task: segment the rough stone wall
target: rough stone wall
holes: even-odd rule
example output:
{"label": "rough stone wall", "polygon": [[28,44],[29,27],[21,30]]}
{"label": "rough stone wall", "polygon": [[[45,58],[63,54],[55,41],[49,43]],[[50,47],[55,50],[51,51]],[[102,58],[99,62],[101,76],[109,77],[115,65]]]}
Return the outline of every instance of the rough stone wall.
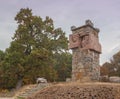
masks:
{"label": "rough stone wall", "polygon": [[72,80],[75,81],[79,80],[82,81],[86,80],[88,81],[95,80],[99,80],[100,73],[99,62],[99,53],[93,52],[95,51],[87,50],[82,50],[77,48],[73,50],[72,66]]}
{"label": "rough stone wall", "polygon": [[[69,42],[70,40],[69,48],[72,49],[73,54],[72,61],[72,80],[75,81],[79,80],[82,81],[88,81],[99,80],[100,73],[99,60],[99,55],[101,52],[101,46],[99,42],[98,33],[98,29],[94,28],[92,23],[92,26],[88,24],[85,25],[81,27],[76,28],[72,28],[72,34],[70,36]],[[89,23],[91,23],[90,21]]]}

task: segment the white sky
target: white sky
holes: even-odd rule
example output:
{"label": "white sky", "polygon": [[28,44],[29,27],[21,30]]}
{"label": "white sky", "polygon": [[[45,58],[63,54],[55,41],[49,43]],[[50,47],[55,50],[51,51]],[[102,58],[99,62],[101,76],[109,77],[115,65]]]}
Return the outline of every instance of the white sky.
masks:
{"label": "white sky", "polygon": [[25,8],[29,7],[31,9],[34,15],[42,16],[40,17],[45,18],[45,16],[50,16],[54,21],[54,23],[56,27],[60,27],[65,31],[67,36],[70,34],[71,34],[70,27],[74,25],[78,27],[79,26],[84,25],[85,20],[88,19],[89,19],[94,23],[95,27],[99,28],[100,30],[99,36],[100,40],[100,42],[102,45],[102,52],[101,56],[100,61],[101,64],[110,59],[111,56],[120,49],[120,15],[119,11],[120,7],[120,0],[0,0],[0,50],[4,50],[9,47],[11,40],[11,38],[15,32],[16,28],[17,30],[17,25],[14,19],[15,15],[16,17],[17,12],[19,12],[20,8]]}

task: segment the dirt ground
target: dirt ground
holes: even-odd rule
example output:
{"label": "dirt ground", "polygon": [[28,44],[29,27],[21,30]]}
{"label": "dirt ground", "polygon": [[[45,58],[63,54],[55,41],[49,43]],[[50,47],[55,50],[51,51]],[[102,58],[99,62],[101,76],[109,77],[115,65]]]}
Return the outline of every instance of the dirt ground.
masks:
{"label": "dirt ground", "polygon": [[0,98],[1,99],[15,99],[13,98],[9,98],[5,97],[7,98],[3,97],[5,98]]}
{"label": "dirt ground", "polygon": [[26,99],[120,99],[120,84],[108,83],[63,83],[59,84],[53,85],[52,86],[45,88],[44,89],[29,97]]}

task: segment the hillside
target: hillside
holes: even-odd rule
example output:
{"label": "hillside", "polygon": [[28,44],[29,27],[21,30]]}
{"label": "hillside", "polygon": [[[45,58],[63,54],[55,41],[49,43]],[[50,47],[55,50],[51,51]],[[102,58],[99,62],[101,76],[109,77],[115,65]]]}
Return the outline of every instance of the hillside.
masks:
{"label": "hillside", "polygon": [[47,87],[42,90],[39,91],[33,95],[27,98],[28,99],[120,99],[120,84],[110,83],[63,83],[59,84],[53,85],[51,87]]}

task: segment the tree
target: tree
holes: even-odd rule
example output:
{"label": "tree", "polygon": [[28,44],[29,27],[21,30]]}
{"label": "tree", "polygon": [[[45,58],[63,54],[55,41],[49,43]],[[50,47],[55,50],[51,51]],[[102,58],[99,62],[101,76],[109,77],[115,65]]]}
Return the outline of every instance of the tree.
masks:
{"label": "tree", "polygon": [[72,61],[72,55],[70,53],[66,52],[64,53],[56,53],[54,56],[56,60],[55,64],[55,68],[57,72],[58,78],[57,80],[60,81],[65,81],[67,77],[68,78],[71,78],[72,65],[71,67],[72,62],[71,59]]}
{"label": "tree", "polygon": [[5,54],[1,49],[0,52],[0,62],[4,60]]}
{"label": "tree", "polygon": [[112,58],[111,62],[113,73],[113,75],[118,76],[120,77],[120,51],[118,52],[117,53],[113,55],[113,60]]}
{"label": "tree", "polygon": [[101,76],[105,76],[110,74],[109,73],[110,63],[106,62],[100,67],[100,72]]}
{"label": "tree", "polygon": [[[54,28],[53,20],[47,16],[44,21],[41,17],[33,15],[31,9],[27,8],[28,9],[20,9],[15,18],[17,22],[18,26],[12,39],[13,41],[11,42],[10,47],[6,50],[5,54],[6,54],[0,68],[1,78],[1,83],[5,85],[4,87],[7,88],[11,88],[16,86],[18,82],[22,80],[25,84],[35,83],[37,77],[45,77],[49,81],[61,80],[65,80],[65,78],[70,76],[71,68],[71,55],[67,50],[68,46],[68,42],[67,38],[61,28]],[[4,84],[8,82],[12,84]],[[63,70],[64,75],[60,73],[62,73]],[[10,79],[10,78],[14,78],[15,79]],[[63,78],[61,77],[64,76]]]}
{"label": "tree", "polygon": [[[113,55],[113,57],[110,61],[110,63],[107,62],[104,64],[103,65],[101,68],[101,74],[105,75],[107,72],[108,76],[119,76],[120,78],[120,51],[118,52],[117,53]],[[103,74],[103,72],[104,72],[104,73]]]}

